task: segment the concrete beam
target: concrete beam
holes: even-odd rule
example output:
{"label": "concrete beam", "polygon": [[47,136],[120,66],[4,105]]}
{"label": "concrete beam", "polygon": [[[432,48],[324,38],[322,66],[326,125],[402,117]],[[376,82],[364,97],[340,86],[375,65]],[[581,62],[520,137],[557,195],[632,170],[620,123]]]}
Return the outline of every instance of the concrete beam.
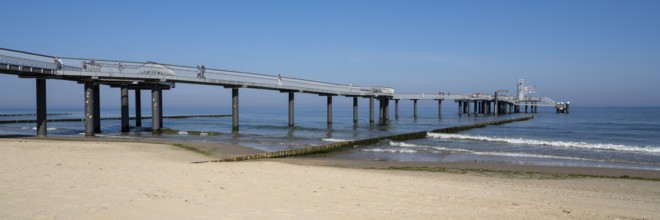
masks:
{"label": "concrete beam", "polygon": [[37,126],[37,137],[47,137],[47,113],[46,90],[46,79],[36,79],[36,96]]}

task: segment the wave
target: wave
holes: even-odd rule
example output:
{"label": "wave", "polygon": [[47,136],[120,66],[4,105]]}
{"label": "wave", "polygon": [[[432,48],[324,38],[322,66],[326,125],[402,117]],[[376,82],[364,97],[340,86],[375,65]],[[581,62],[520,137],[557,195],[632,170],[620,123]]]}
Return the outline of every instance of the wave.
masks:
{"label": "wave", "polygon": [[361,151],[372,152],[378,152],[395,153],[417,153],[417,151],[416,150],[401,148],[373,148],[369,149],[364,149]]}
{"label": "wave", "polygon": [[351,140],[340,139],[332,138],[331,138],[323,138],[320,140],[328,142],[346,142]]}
{"label": "wave", "polygon": [[555,159],[576,160],[590,160],[588,159],[575,157],[559,156],[545,155],[524,153],[504,152],[482,152],[469,150],[465,149],[440,147],[423,145],[418,145],[409,143],[401,142],[396,142],[393,141],[389,142],[389,146],[399,147],[403,147],[398,149],[366,149],[365,151],[389,152],[392,153],[415,153],[420,150],[412,150],[409,152],[398,152],[401,150],[406,150],[403,148],[412,148],[429,149],[433,149],[432,153],[440,153],[443,151],[448,151],[458,153],[465,153],[478,155],[491,156],[514,157],[541,158]]}
{"label": "wave", "polygon": [[[26,130],[37,130],[37,128],[35,127],[21,127],[21,129]],[[58,130],[58,128],[50,127],[48,127],[47,130],[50,131]]]}
{"label": "wave", "polygon": [[521,144],[532,145],[547,146],[569,148],[581,148],[586,149],[607,150],[652,153],[660,153],[660,147],[646,146],[647,147],[632,146],[616,144],[590,143],[584,142],[551,141],[516,138],[506,138],[470,135],[458,134],[430,133],[430,132],[426,135],[432,138],[445,139],[466,140],[490,142],[497,142],[513,144]]}

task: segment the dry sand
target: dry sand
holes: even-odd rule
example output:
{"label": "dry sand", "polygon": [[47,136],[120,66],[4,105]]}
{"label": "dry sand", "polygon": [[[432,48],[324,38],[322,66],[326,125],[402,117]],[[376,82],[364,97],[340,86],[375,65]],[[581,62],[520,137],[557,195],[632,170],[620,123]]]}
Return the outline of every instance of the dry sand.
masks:
{"label": "dry sand", "polygon": [[553,218],[605,219],[622,218],[660,219],[660,181],[598,178],[547,179],[444,173],[340,168],[308,165],[301,165],[272,161],[193,164],[189,162],[213,159],[206,156],[167,145],[119,142],[87,142],[0,138],[0,219],[324,219],[442,219],[446,218],[469,219],[544,219]]}

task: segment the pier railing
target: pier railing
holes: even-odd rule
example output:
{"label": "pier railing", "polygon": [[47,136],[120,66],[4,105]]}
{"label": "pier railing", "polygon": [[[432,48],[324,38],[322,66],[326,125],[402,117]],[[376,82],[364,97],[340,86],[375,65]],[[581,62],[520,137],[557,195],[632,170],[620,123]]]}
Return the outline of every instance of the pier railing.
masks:
{"label": "pier railing", "polygon": [[207,68],[202,72],[200,68],[189,66],[165,64],[154,62],[139,62],[78,58],[56,57],[0,48],[0,64],[31,67],[53,70],[55,75],[67,76],[95,77],[100,78],[122,80],[154,80],[203,84],[213,84],[227,86],[248,87],[277,90],[333,95],[362,96],[389,96],[393,95],[393,89],[384,87],[364,87],[357,85],[348,85],[331,83],[280,76]]}

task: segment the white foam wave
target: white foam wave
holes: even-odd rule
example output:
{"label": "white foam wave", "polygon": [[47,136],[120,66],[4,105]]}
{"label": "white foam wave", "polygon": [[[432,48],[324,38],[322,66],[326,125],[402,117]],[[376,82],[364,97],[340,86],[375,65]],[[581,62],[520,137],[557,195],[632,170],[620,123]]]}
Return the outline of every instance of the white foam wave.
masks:
{"label": "white foam wave", "polygon": [[528,139],[516,138],[504,138],[496,137],[480,136],[456,134],[432,133],[428,132],[427,136],[432,138],[447,139],[465,140],[508,143],[513,144],[521,144],[547,146],[569,148],[579,148],[603,150],[611,150],[620,151],[637,152],[660,153],[660,147],[647,146],[645,147],[633,146],[614,144],[591,143],[583,142],[550,141]]}
{"label": "white foam wave", "polygon": [[519,153],[499,152],[474,152],[474,151],[470,153],[472,153],[478,155],[498,156],[507,157],[517,157],[538,158],[558,159],[573,160],[585,160],[584,158],[570,157],[561,156],[543,155],[535,154]]}
{"label": "white foam wave", "polygon": [[208,136],[208,133],[204,132],[200,133],[200,136]]}
{"label": "white foam wave", "polygon": [[373,148],[371,149],[363,149],[363,151],[370,152],[377,152],[396,153],[417,153],[417,151],[412,149],[400,148],[386,148],[388,149],[380,148]]}
{"label": "white foam wave", "polygon": [[188,135],[188,132],[186,131],[179,131],[178,134],[181,135]]}
{"label": "white foam wave", "polygon": [[[35,127],[21,127],[21,129],[26,130],[37,130],[37,128]],[[57,128],[51,127],[46,129],[49,131],[53,131],[59,129]]]}
{"label": "white foam wave", "polygon": [[425,146],[413,144],[402,142],[396,142],[392,141],[388,143],[390,144],[388,145],[398,147],[415,148],[424,148],[429,146]]}
{"label": "white foam wave", "polygon": [[351,141],[349,140],[340,139],[330,138],[322,138],[321,140],[328,142],[342,142]]}

